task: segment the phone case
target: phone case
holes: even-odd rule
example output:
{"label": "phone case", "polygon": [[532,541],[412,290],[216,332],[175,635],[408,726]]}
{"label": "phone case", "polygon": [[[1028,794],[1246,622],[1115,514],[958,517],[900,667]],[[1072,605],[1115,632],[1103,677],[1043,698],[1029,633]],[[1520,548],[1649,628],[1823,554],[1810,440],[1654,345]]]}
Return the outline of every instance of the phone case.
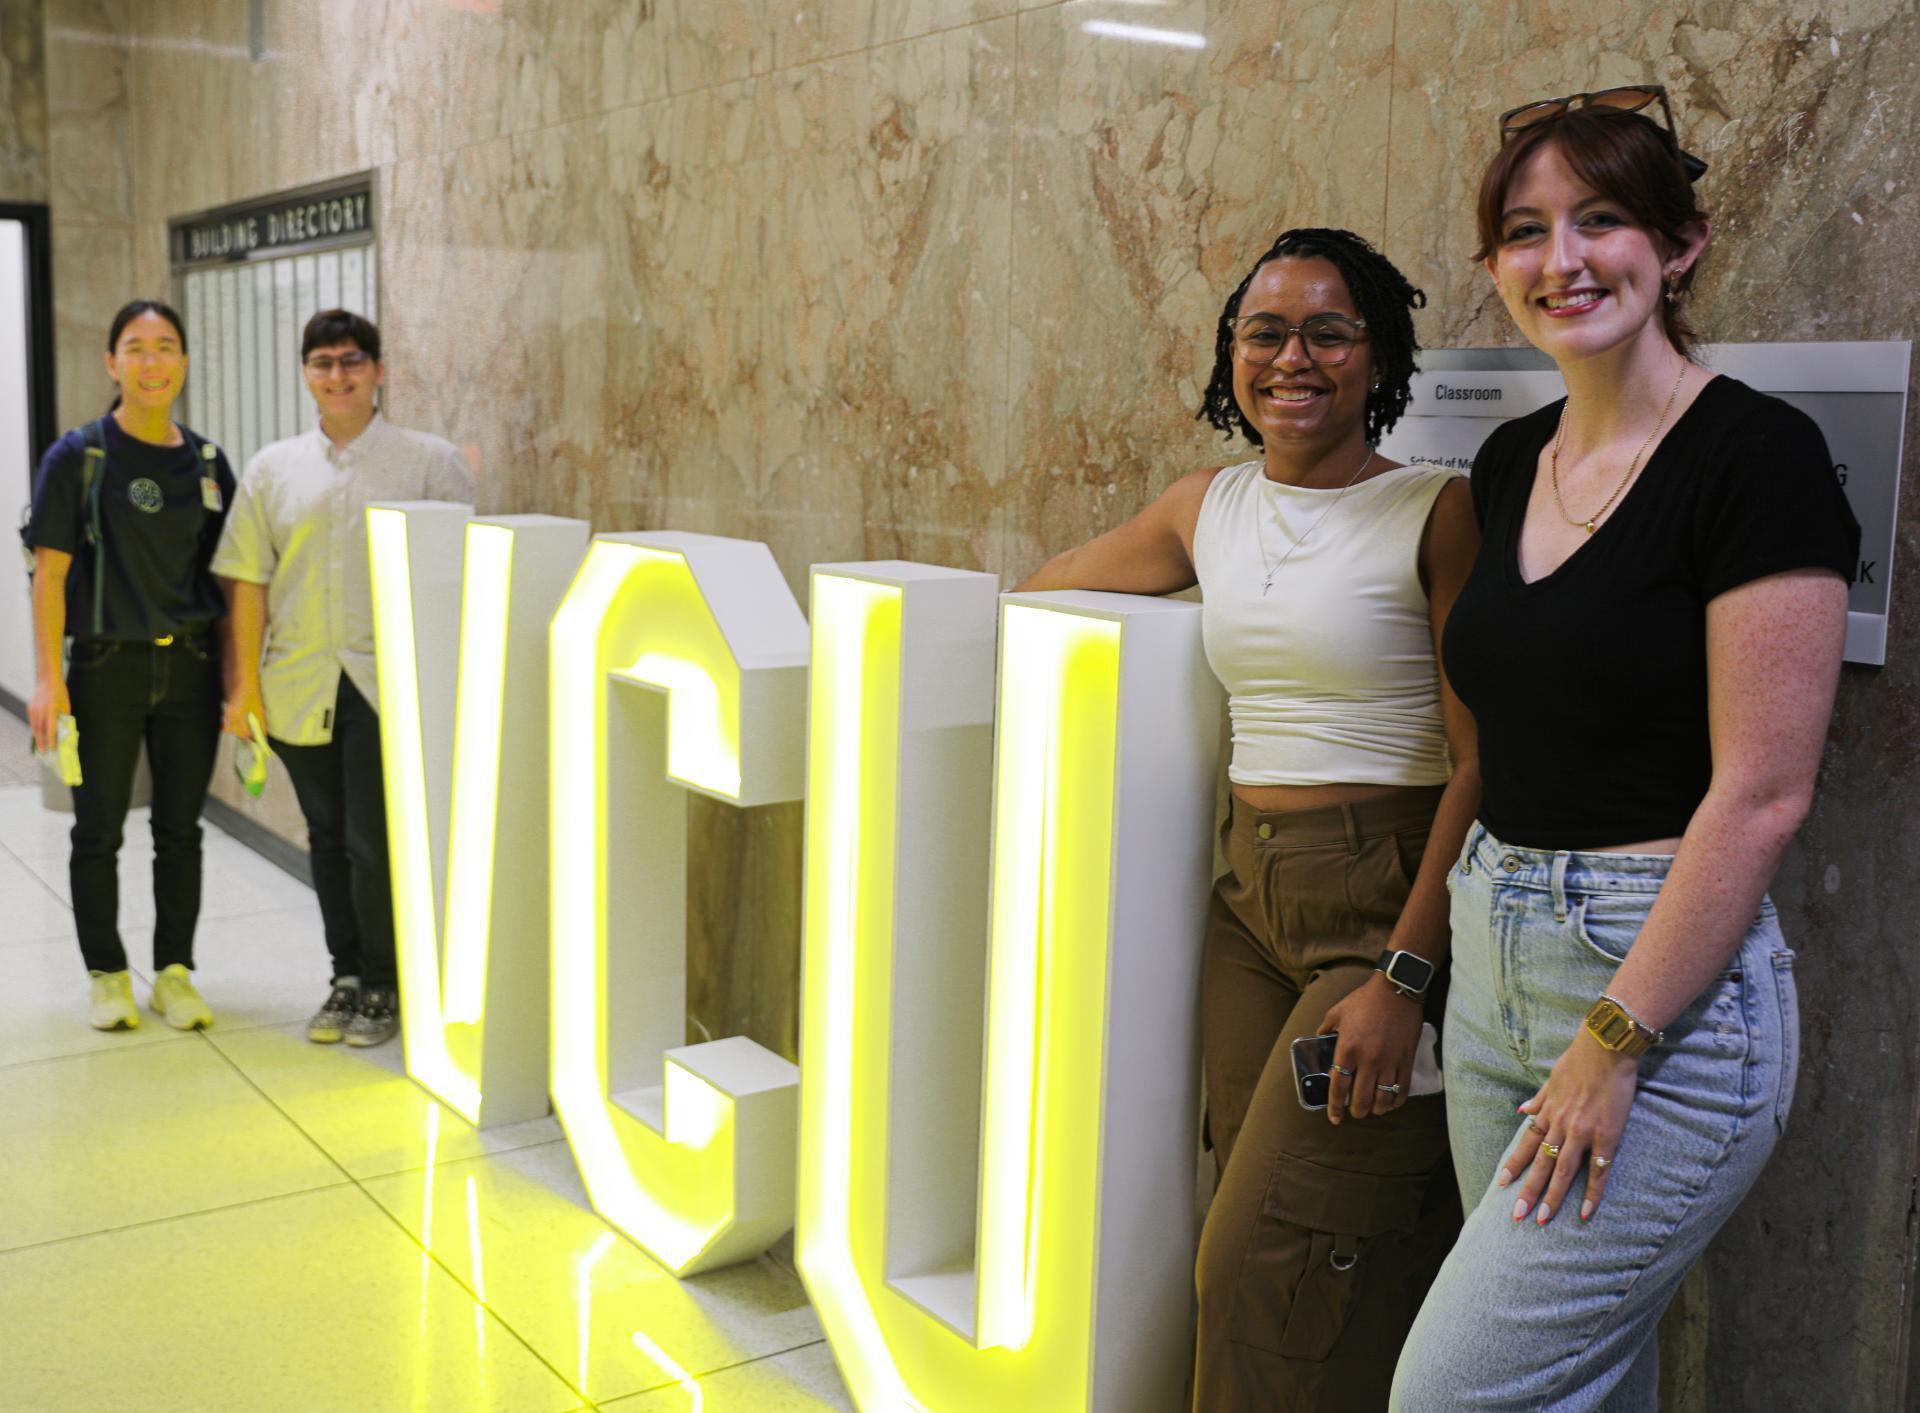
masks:
{"label": "phone case", "polygon": [[1297,1095],[1302,1108],[1312,1111],[1325,1110],[1330,1094],[1331,1068],[1338,1038],[1337,1032],[1321,1035],[1302,1037],[1294,1041],[1291,1047]]}

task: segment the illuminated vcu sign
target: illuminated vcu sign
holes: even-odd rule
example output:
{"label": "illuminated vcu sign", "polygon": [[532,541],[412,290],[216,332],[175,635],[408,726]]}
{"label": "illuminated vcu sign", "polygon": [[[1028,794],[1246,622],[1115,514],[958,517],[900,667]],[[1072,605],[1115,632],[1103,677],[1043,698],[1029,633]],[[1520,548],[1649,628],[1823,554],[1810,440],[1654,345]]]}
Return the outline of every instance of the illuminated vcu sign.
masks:
{"label": "illuminated vcu sign", "polygon": [[[1201,653],[1197,606],[1132,596],[1070,593],[1001,596],[992,576],[895,561],[814,566],[809,622],[762,544],[671,532],[574,538],[564,593],[551,566],[526,578],[491,520],[467,531],[458,649],[457,688],[387,692],[389,656],[426,661],[427,637],[387,600],[406,596],[417,624],[424,594],[396,565],[451,532],[412,530],[414,517],[464,516],[462,508],[394,507],[371,510],[376,559],[390,814],[426,824],[395,831],[396,892],[413,899],[401,936],[409,1067],[426,1086],[484,1115],[492,1076],[526,1069],[485,1040],[500,991],[485,976],[541,952],[552,998],[545,1047],[550,1092],[596,1209],[666,1266],[684,1274],[752,1256],[794,1226],[799,1267],[856,1401],[864,1409],[1165,1409],[1181,1402],[1189,1354],[1199,941],[1207,891],[1219,698]],[[801,1055],[798,1067],[742,1037],[684,1046],[685,792],[743,805],[806,799]],[[444,813],[453,851],[490,859],[492,912],[516,889],[545,893],[545,933],[488,931],[448,874],[438,930],[431,832]],[[488,765],[541,747],[545,789],[546,870],[498,840],[532,780]],[[491,625],[531,622],[546,612],[543,741],[506,749],[522,673],[529,640]],[[454,718],[450,759],[428,763],[431,711]]]}

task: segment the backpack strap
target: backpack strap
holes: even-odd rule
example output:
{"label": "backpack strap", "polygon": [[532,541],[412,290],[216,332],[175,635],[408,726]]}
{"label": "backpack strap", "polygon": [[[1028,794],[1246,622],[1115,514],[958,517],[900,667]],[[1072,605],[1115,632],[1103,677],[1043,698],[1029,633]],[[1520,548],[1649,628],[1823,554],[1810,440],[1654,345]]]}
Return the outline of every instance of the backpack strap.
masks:
{"label": "backpack strap", "polygon": [[84,530],[86,542],[92,551],[93,573],[91,613],[94,637],[104,636],[104,582],[105,556],[103,548],[103,521],[101,505],[105,475],[106,415],[82,428],[85,453],[82,469],[82,487],[85,510]]}
{"label": "backpack strap", "polygon": [[105,460],[105,417],[86,424],[81,428],[84,447],[82,474],[83,531],[85,540],[90,546],[97,546],[101,537],[100,499],[104,480]]}

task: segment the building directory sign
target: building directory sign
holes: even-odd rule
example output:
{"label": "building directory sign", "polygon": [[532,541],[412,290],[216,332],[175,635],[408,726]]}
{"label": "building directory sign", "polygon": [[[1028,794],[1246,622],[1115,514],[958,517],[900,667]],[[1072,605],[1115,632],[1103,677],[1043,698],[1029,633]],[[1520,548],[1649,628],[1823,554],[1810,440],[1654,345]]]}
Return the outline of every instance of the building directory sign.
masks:
{"label": "building directory sign", "polygon": [[[1883,666],[1886,655],[1887,620],[1912,345],[1908,341],[1704,345],[1699,352],[1702,364],[1782,399],[1811,416],[1822,431],[1862,533],[1860,557],[1850,588],[1846,660]],[[1551,361],[1534,349],[1472,349],[1424,351],[1408,412],[1380,447],[1384,454],[1403,461],[1420,460],[1469,470],[1479,446],[1498,421],[1526,415],[1564,396],[1565,388]]]}
{"label": "building directory sign", "polygon": [[177,270],[195,266],[222,264],[368,242],[374,237],[375,204],[370,173],[277,194],[169,221],[170,264]]}

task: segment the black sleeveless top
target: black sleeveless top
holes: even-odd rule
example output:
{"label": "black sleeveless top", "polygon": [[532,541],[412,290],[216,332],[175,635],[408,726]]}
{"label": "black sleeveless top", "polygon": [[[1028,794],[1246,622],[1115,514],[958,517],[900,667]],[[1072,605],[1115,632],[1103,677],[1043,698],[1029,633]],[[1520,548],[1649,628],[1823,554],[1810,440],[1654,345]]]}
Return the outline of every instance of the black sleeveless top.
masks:
{"label": "black sleeveless top", "polygon": [[1861,536],[1816,423],[1784,402],[1722,375],[1712,380],[1666,435],[1612,514],[1554,573],[1527,584],[1518,570],[1518,539],[1542,450],[1554,435],[1561,402],[1497,428],[1477,455],[1470,485],[1484,545],[1444,629],[1443,658],[1452,687],[1477,718],[1484,790],[1480,821],[1502,841],[1543,849],[1594,848],[1681,835],[1711,782],[1705,607],[1711,598],[1754,579],[1795,568],[1827,568],[1853,581]]}

